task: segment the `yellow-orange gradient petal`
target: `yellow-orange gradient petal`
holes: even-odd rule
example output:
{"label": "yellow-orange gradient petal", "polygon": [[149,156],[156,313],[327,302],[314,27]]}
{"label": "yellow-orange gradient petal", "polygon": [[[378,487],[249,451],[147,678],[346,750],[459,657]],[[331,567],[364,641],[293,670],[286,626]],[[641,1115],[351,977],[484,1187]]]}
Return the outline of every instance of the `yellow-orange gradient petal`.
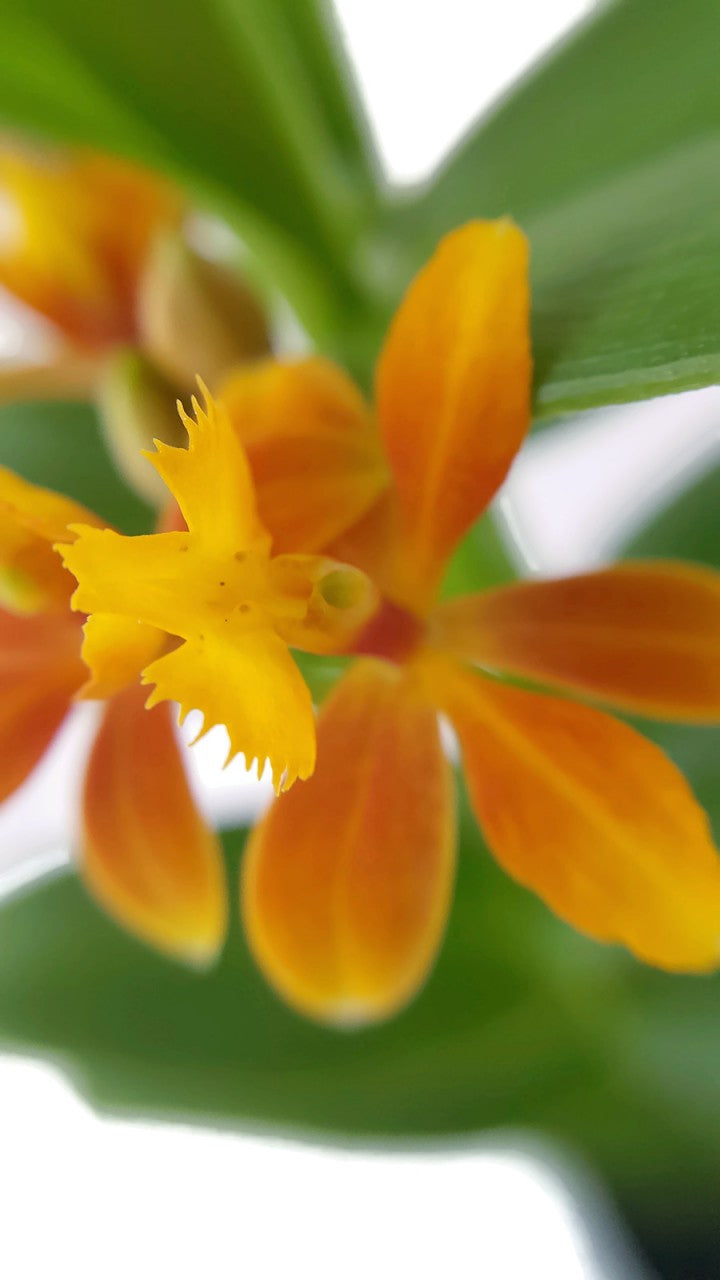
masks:
{"label": "yellow-orange gradient petal", "polygon": [[325,547],[369,508],[389,479],[376,425],[359,391],[345,374],[328,360],[312,358],[290,363],[268,361],[234,373],[221,389],[220,397],[247,452],[255,486],[260,517],[271,534],[275,551],[316,551]]}
{"label": "yellow-orange gradient petal", "polygon": [[132,333],[136,330],[137,291],[140,274],[145,267],[150,249],[159,231],[177,228],[185,214],[185,202],[178,189],[157,174],[115,157],[83,150],[73,156],[72,176],[78,190],[85,196],[91,227],[91,245],[95,258],[102,263],[118,307],[124,311],[127,327]]}
{"label": "yellow-orange gradient petal", "polygon": [[521,582],[479,595],[455,599],[435,610],[431,623],[433,642],[457,656],[496,669],[561,685],[645,714],[697,722],[720,721],[720,574],[708,568],[672,562],[625,563],[605,570],[559,580]]}
{"label": "yellow-orange gradient petal", "polygon": [[315,762],[315,720],[309,692],[285,644],[269,630],[230,634],[227,639],[211,633],[187,642],[150,664],[143,673],[143,683],[156,685],[147,701],[148,708],[167,698],[181,705],[180,723],[191,709],[203,712],[203,734],[218,723],[226,726],[230,740],[229,758],[242,752],[249,768],[256,759],[261,771],[266,759],[270,760],[276,792],[290,787],[296,779],[310,776]]}
{"label": "yellow-orange gradient petal", "polygon": [[86,674],[80,655],[81,632],[78,620],[68,613],[22,617],[0,610],[0,800],[4,799],[24,781],[49,746]]}
{"label": "yellow-orange gradient petal", "polygon": [[358,663],[325,703],[318,727],[318,763],[313,778],[276,802],[249,841],[242,877],[242,908],[249,944],[265,976],[288,1002],[314,1019],[340,1025],[355,1025],[382,1020],[404,1005],[423,983],[440,945],[450,903],[455,865],[454,801],[451,773],[440,744],[436,715],[396,666],[368,660]]}
{"label": "yellow-orange gradient petal", "polygon": [[182,211],[177,195],[160,180],[121,161],[93,154],[6,145],[0,149],[0,195],[3,205],[3,235],[0,241],[0,284],[56,324],[74,342],[93,347],[132,337],[135,327],[135,289],[150,242],[159,226],[176,225]]}
{"label": "yellow-orange gradient petal", "polygon": [[4,150],[0,151],[0,194],[3,200],[4,232],[0,249],[0,282],[7,290],[59,326],[70,339],[90,345],[130,335],[130,326],[126,305],[118,306],[110,280],[91,248],[92,219],[85,198],[61,159]]}
{"label": "yellow-orange gradient petal", "polygon": [[69,526],[78,523],[100,526],[104,523],[90,510],[74,500],[64,495],[31,483],[7,468],[0,467],[0,501],[12,509],[25,527],[50,544],[65,537]]}
{"label": "yellow-orange gradient petal", "polygon": [[218,842],[200,815],[190,791],[167,707],[145,710],[145,693],[135,685],[109,701],[90,759],[84,784],[84,814],[81,855],[83,876],[95,897],[123,926],[161,950],[193,964],[205,965],[214,959],[224,940],[227,918],[225,875]]}
{"label": "yellow-orange gradient petal", "polygon": [[68,524],[80,521],[93,525],[101,523],[94,514],[73,500],[47,489],[31,484],[10,470],[0,467],[0,600],[13,610],[26,613],[55,608],[66,610],[73,584],[52,544],[58,539],[73,537],[68,531]]}
{"label": "yellow-orange gradient petal", "polygon": [[623,943],[641,959],[672,971],[704,971],[720,964],[720,864],[706,817],[681,774],[659,748],[622,723],[598,711],[570,702],[505,686],[440,658],[427,661],[426,680],[458,732],[472,805],[492,851],[509,874],[536,891],[557,914],[598,940]]}
{"label": "yellow-orange gradient petal", "polygon": [[405,520],[405,550],[409,579],[419,604],[427,601],[456,542],[483,510],[504,479],[526,433],[530,415],[531,366],[529,324],[528,249],[524,235],[511,221],[505,220],[472,222],[449,234],[412,283],[394,319],[378,367],[377,389],[380,424]]}
{"label": "yellow-orange gradient petal", "polygon": [[156,452],[147,456],[175,498],[191,534],[211,553],[245,551],[252,545],[266,541],[266,535],[258,521],[254,490],[245,452],[222,403],[214,401],[203,387],[205,409],[193,398],[193,419],[179,405],[179,411],[188,434],[188,448],[181,448],[156,441]]}

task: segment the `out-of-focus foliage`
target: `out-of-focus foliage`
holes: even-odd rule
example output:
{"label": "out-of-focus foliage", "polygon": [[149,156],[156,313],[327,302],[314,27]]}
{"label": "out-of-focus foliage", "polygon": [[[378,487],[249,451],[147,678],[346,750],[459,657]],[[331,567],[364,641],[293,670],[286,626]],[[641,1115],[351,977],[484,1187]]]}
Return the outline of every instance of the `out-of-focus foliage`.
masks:
{"label": "out-of-focus foliage", "polygon": [[113,466],[102,439],[96,412],[88,405],[69,402],[31,402],[0,405],[0,465],[8,466],[30,481],[59,491],[76,499],[105,518],[110,523],[129,533],[145,532],[151,528],[153,517],[151,512],[124,483]]}
{"label": "out-of-focus foliage", "polygon": [[635,535],[627,553],[637,557],[681,554],[684,558],[717,568],[720,561],[720,463],[688,487]]}
{"label": "out-of-focus foliage", "polygon": [[340,302],[349,309],[358,303],[350,247],[375,200],[372,159],[326,6],[319,0],[215,0],[201,7],[189,0],[130,0],[121,7],[85,5],[84,0],[41,0],[30,8],[4,0],[0,4],[0,121],[44,135],[122,153],[168,173],[237,224],[311,323],[322,331]]}
{"label": "out-of-focus foliage", "polygon": [[643,0],[599,6],[590,20],[477,126],[428,188],[397,204],[378,190],[366,126],[322,0],[215,0],[201,11],[189,0],[131,0],[118,11],[79,0],[40,0],[30,8],[0,0],[0,121],[122,152],[173,174],[199,199],[228,217],[248,239],[263,269],[287,294],[315,337],[364,375],[400,288],[440,235],[467,218],[509,213],[529,232],[533,249],[537,409],[542,415],[707,384],[720,374],[716,305],[720,231],[715,213],[720,193],[720,81],[716,66],[720,12],[713,0]]}
{"label": "out-of-focus foliage", "polygon": [[[680,1193],[687,1198],[681,1230],[689,1234],[712,1213],[720,1164],[720,1024],[717,1019],[720,979],[673,977],[640,966],[618,950],[596,946],[573,932],[495,867],[463,805],[459,883],[446,946],[427,986],[410,1010],[383,1027],[341,1036],[302,1021],[277,1002],[255,971],[237,926],[218,968],[205,977],[186,972],[134,943],[97,911],[74,874],[64,873],[15,897],[0,909],[0,1046],[38,1051],[56,1058],[98,1103],[230,1124],[269,1124],[327,1133],[448,1138],[499,1126],[530,1126],[582,1148],[595,1160],[645,1230],[662,1234]],[[718,560],[720,528],[688,494],[637,539],[644,554],[683,555],[688,544],[697,558]],[[682,765],[720,830],[720,731],[644,726]],[[238,831],[227,838],[232,877],[243,837]],[[720,474],[702,487],[711,506],[720,499]]]}

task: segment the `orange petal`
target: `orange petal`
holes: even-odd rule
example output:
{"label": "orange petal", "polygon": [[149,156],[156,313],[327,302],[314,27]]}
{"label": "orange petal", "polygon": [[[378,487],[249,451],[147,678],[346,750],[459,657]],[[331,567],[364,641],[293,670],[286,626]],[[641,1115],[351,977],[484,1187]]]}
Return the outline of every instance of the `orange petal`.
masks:
{"label": "orange petal", "polygon": [[426,680],[458,732],[472,804],[493,853],[509,873],[539,894],[556,913],[589,935],[607,942],[622,942],[642,960],[671,970],[703,971],[720,964],[720,861],[712,842],[708,821],[681,774],[659,748],[619,721],[591,708],[502,685],[440,658],[427,660]]}
{"label": "orange petal", "polygon": [[82,871],[88,886],[108,912],[126,928],[154,946],[192,964],[205,965],[215,958],[226,933],[227,911],[224,870],[218,842],[202,818],[191,795],[167,706],[145,711],[143,690],[136,685],[115,696],[108,704],[90,758],[84,788]]}
{"label": "orange petal", "polygon": [[621,706],[641,713],[698,722],[720,720],[720,575],[709,568],[660,561],[622,564],[602,571],[554,581],[521,582],[480,595],[456,599],[436,610],[431,621],[434,643],[461,658],[504,671],[549,682],[615,702]]}
{"label": "orange petal", "polygon": [[[128,328],[133,332],[137,329],[136,309],[139,280],[158,232],[178,227],[184,215],[185,204],[179,190],[155,173],[113,156],[83,150],[73,156],[72,176],[78,190],[86,199],[91,229],[91,251],[102,264],[118,309],[124,311]],[[127,217],[127,210],[132,210],[132,217]]]}
{"label": "orange petal", "polygon": [[68,537],[68,528],[71,524],[80,523],[101,527],[104,522],[90,510],[74,500],[52,490],[33,484],[7,468],[0,466],[0,501],[13,510],[18,520],[38,537],[49,543]]}
{"label": "orange petal", "polygon": [[455,858],[454,809],[451,774],[440,744],[436,715],[395,666],[364,660],[337,687],[323,708],[318,729],[318,763],[313,778],[279,799],[251,837],[245,859],[242,886],[243,913],[250,946],[265,975],[287,1001],[312,1018],[331,1023],[356,1025],[385,1019],[410,999],[427,976],[441,941],[451,897]]}
{"label": "orange petal", "polygon": [[68,613],[22,617],[0,610],[0,800],[5,799],[24,781],[43,755],[68,711],[74,695],[83,682],[86,672],[80,656],[81,631],[78,620]]}
{"label": "orange petal", "polygon": [[388,487],[366,513],[351,527],[340,534],[326,549],[328,553],[361,569],[373,580],[382,595],[400,607],[414,612],[418,607],[423,611],[416,582],[407,562],[406,549],[403,545],[398,496],[394,488]]}
{"label": "orange petal", "polygon": [[313,358],[291,363],[267,361],[232,375],[219,394],[246,450],[255,485],[260,518],[272,535],[274,551],[318,551],[359,518],[387,483],[387,468],[383,459],[378,433],[360,392],[341,370],[325,359]]}
{"label": "orange petal", "polygon": [[59,608],[66,611],[73,583],[53,545],[56,540],[73,536],[68,532],[68,525],[81,520],[95,526],[101,523],[94,514],[73,500],[55,492],[30,483],[7,468],[0,467],[0,597],[7,606],[15,611],[31,613],[40,609]]}
{"label": "orange petal", "polygon": [[426,603],[456,542],[484,509],[504,479],[529,426],[531,378],[527,241],[516,225],[505,220],[470,223],[444,238],[433,258],[412,282],[391,327],[378,368],[378,405],[381,426],[405,523],[405,552],[410,588],[416,604]]}
{"label": "orange petal", "polygon": [[122,161],[90,153],[5,145],[0,151],[0,186],[5,214],[0,251],[0,284],[60,327],[69,339],[94,347],[132,336],[135,326],[135,293],[138,275],[157,227],[177,223],[181,210],[177,197],[162,181]]}

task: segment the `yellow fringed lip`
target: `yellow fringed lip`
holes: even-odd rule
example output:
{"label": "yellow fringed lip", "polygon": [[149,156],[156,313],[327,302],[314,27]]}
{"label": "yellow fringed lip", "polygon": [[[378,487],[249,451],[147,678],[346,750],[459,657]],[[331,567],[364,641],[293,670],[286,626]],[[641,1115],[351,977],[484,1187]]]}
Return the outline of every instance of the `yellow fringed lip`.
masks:
{"label": "yellow fringed lip", "polygon": [[230,736],[230,756],[242,752],[248,764],[270,762],[277,791],[311,774],[315,760],[315,724],[310,695],[289,651],[289,644],[321,653],[344,647],[375,606],[376,593],[363,573],[323,555],[271,555],[270,538],[259,519],[246,455],[224,408],[205,392],[205,408],[193,401],[193,418],[180,409],[188,434],[188,449],[157,443],[156,453],[148,455],[177,502],[187,529],[133,537],[80,525],[71,527],[76,541],[59,545],[65,565],[78,581],[72,607],[89,615],[84,654],[93,675],[90,690],[114,685],[119,670],[124,680],[131,672],[153,687],[147,707],[167,699],[179,702],[181,721],[191,709],[203,713],[203,731],[223,723]]}

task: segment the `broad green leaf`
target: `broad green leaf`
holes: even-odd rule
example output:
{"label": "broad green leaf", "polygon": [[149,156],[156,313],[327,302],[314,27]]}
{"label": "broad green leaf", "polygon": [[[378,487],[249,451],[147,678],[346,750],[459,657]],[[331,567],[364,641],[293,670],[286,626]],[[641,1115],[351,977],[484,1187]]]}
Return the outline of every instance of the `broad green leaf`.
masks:
{"label": "broad green leaf", "polygon": [[366,118],[354,77],[354,71],[345,55],[331,0],[277,0],[278,13],[304,65],[318,109],[322,114],[324,127],[331,133],[347,168],[356,171],[369,195],[373,193],[377,164]]}
{"label": "broad green leaf", "polygon": [[716,61],[720,38],[720,7],[712,0],[636,0],[604,6],[477,125],[424,193],[398,214],[411,260],[406,273],[422,260],[441,233],[469,218],[511,214],[529,234],[532,249],[537,413],[545,415],[701,386],[720,380],[720,339],[716,301],[720,279],[720,84]]}
{"label": "broad green leaf", "polygon": [[153,513],[122,481],[108,456],[95,412],[89,405],[61,402],[29,402],[0,405],[0,465],[8,466],[29,480],[73,497],[95,511],[113,525],[127,533],[147,532],[153,525]]}
{"label": "broad green leaf", "polygon": [[82,0],[40,0],[29,8],[10,0],[0,0],[0,119],[6,125],[118,152],[166,171],[233,221],[272,269],[276,280],[317,328],[329,323],[329,312],[358,298],[347,248],[376,200],[373,164],[359,112],[321,0],[212,0],[201,7],[191,0],[129,0],[120,7],[87,4]]}
{"label": "broad green leaf", "polygon": [[[624,1189],[624,1207],[659,1274],[670,1280],[686,1280],[690,1276],[710,1278],[720,1274],[720,1243],[713,1200],[698,1189],[707,1152],[701,1132],[703,1125],[711,1135],[720,1107],[720,1075],[716,1067],[720,1053],[720,978],[691,981],[660,980],[647,970],[638,970],[634,987],[637,1016],[623,1048],[627,1056],[644,1061],[647,1086],[663,1111],[654,1139],[656,1149],[661,1146],[666,1154],[677,1150],[677,1166],[670,1178],[662,1177],[655,1204],[649,1206]],[[628,557],[680,557],[720,569],[720,469],[719,465],[690,486],[634,535],[625,552]],[[716,840],[720,845],[720,728],[696,728],[643,722],[639,727],[679,763],[713,822]],[[714,1132],[709,1144],[714,1147],[708,1173],[715,1187],[720,1173],[720,1145]],[[662,1206],[683,1201],[687,1191],[689,1218],[680,1220],[670,1211],[663,1219]],[[623,1192],[617,1169],[609,1170],[613,1184]],[[650,1179],[641,1159],[640,1176]]]}
{"label": "broad green leaf", "polygon": [[[678,1079],[683,1053],[677,1046],[673,1060],[647,1059],[648,1049],[671,1034],[663,1016],[667,996],[696,1036],[691,1048],[694,1072],[715,1041],[712,1022],[700,1038],[703,983],[643,972],[616,953],[593,946],[550,918],[542,906],[504,877],[487,855],[469,818],[463,810],[462,856],[457,896],[446,945],[428,986],[410,1010],[385,1027],[353,1034],[326,1032],[290,1014],[270,994],[254,969],[236,925],[220,965],[206,977],[191,973],[143,949],[110,923],[88,899],[74,874],[59,875],[7,902],[0,911],[0,1047],[47,1056],[60,1064],[98,1106],[235,1127],[263,1125],[319,1135],[452,1139],[502,1126],[530,1126],[584,1149],[645,1212],[655,1213],[656,1198],[675,1188],[679,1163],[693,1155],[692,1190],[706,1205],[720,1137],[718,1107],[700,1108],[687,1080]],[[701,1082],[707,1103],[716,1102],[720,1086],[707,1071]],[[236,854],[240,832],[229,841]]]}

